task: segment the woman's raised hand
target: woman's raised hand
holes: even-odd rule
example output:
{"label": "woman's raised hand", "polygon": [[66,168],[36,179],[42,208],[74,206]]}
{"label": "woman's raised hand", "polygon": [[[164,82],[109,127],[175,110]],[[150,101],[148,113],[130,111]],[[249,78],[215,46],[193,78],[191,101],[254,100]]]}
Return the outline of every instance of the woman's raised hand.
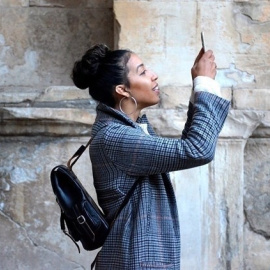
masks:
{"label": "woman's raised hand", "polygon": [[216,75],[216,70],[217,66],[215,62],[215,57],[213,53],[213,51],[209,50],[204,53],[203,49],[201,49],[201,50],[196,58],[193,66],[191,70],[192,78],[193,79],[194,79],[198,76],[206,76],[211,78],[214,79]]}

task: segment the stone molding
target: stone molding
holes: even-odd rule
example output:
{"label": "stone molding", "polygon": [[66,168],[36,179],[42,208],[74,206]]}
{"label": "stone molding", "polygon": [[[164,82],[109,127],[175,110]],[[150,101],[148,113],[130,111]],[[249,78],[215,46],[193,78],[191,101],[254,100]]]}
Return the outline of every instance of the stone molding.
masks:
{"label": "stone molding", "polygon": [[[41,93],[37,93],[32,90],[26,91],[15,99],[12,90],[4,93],[0,110],[1,123],[0,135],[20,136],[22,135],[77,136],[89,135],[95,118],[95,111],[96,103],[90,98],[87,91],[78,91],[77,87],[65,86],[57,86],[47,88]],[[246,139],[252,136],[264,138],[269,137],[270,131],[270,112],[267,89],[256,89],[254,90],[238,90],[234,92],[231,109],[222,131],[220,137],[225,138],[241,138]],[[173,104],[164,106],[162,100],[160,105],[145,110],[154,128],[160,136],[177,137],[181,134],[186,118],[186,113],[188,101],[188,94],[179,99],[179,108]],[[170,95],[170,100],[176,94],[168,91],[168,87],[163,94],[163,98]]]}

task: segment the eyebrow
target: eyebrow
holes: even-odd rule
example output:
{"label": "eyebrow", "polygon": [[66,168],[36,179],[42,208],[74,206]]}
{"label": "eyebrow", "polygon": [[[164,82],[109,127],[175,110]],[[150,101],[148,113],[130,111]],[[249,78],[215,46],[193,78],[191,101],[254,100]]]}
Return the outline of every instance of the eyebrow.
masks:
{"label": "eyebrow", "polygon": [[136,69],[136,72],[138,72],[139,68],[144,66],[143,62],[142,64],[138,65]]}

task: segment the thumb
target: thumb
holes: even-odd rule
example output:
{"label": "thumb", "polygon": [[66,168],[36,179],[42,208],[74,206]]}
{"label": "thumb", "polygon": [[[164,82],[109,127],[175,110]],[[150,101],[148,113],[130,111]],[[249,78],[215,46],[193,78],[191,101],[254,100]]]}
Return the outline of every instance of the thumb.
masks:
{"label": "thumb", "polygon": [[198,62],[201,58],[203,56],[204,52],[203,48],[202,47],[199,53],[194,62],[194,65],[198,63]]}

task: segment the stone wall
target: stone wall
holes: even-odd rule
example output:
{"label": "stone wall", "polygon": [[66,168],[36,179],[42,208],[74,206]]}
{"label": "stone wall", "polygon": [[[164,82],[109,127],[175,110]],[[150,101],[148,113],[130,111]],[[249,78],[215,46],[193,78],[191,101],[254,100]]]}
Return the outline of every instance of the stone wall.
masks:
{"label": "stone wall", "polygon": [[[105,42],[111,47],[123,47],[132,49],[142,57],[147,65],[156,71],[162,91],[162,100],[160,105],[147,110],[147,114],[158,133],[163,136],[178,137],[184,124],[191,85],[190,69],[200,47],[200,31],[205,31],[206,47],[214,50],[218,67],[217,79],[222,87],[222,95],[231,101],[231,110],[220,137],[215,158],[211,164],[198,168],[172,173],[172,180],[178,200],[182,240],[182,269],[233,269],[269,269],[270,261],[270,206],[269,170],[270,138],[270,48],[270,1],[233,1],[173,1],[169,0],[135,1],[86,0],[82,1],[38,0],[0,1],[0,149],[0,238],[1,242],[0,269],[88,269],[96,253],[83,251],[79,255],[74,244],[61,232],[59,224],[59,210],[51,190],[49,174],[52,167],[65,162],[81,144],[87,141],[95,115],[95,104],[89,97],[87,91],[80,91],[73,87],[69,75],[73,63],[89,45],[98,42]],[[74,169],[93,196],[91,164],[86,153]]]}

